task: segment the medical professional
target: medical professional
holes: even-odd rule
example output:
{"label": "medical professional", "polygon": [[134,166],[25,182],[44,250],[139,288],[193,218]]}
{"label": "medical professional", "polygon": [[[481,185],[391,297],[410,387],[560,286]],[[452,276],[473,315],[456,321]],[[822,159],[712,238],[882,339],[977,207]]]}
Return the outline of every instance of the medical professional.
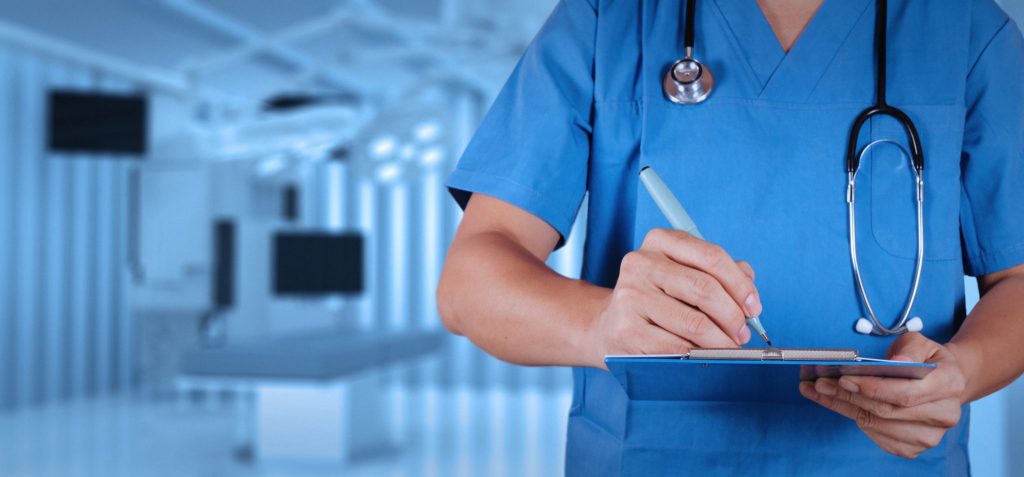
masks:
{"label": "medical professional", "polygon": [[[667,97],[666,73],[684,54],[685,0],[562,0],[528,48],[449,179],[449,188],[466,212],[449,252],[437,296],[444,324],[498,358],[523,365],[574,366],[574,394],[568,422],[567,475],[756,475],[903,476],[968,475],[968,403],[1011,383],[1024,369],[1024,46],[1019,29],[992,0],[889,0],[884,17],[885,89],[877,91],[876,0],[696,0],[693,55],[714,78],[713,88],[704,100],[683,105]],[[758,402],[756,395],[730,402],[630,400],[602,362],[606,354],[681,353],[693,347],[765,346],[744,324],[744,316],[759,316],[777,347],[855,348],[863,355],[938,363],[938,369],[922,380],[858,377],[804,382],[788,402]],[[923,153],[921,221],[916,220],[916,165],[902,154],[909,147],[906,129],[890,115],[872,116],[854,139],[858,150],[877,139],[895,138],[863,155],[857,174],[855,235],[860,275],[874,311],[885,327],[897,320],[907,301],[918,254],[917,224],[923,224],[921,274],[910,314],[921,318],[921,332],[859,334],[854,324],[868,313],[851,264],[847,150],[855,117],[880,99],[904,112],[919,134]],[[639,170],[652,166],[685,206],[707,240],[673,230],[638,181]],[[588,211],[582,280],[561,277],[545,265],[546,258],[564,242],[583,203]],[[978,277],[981,299],[969,315],[965,309],[964,274]]]}

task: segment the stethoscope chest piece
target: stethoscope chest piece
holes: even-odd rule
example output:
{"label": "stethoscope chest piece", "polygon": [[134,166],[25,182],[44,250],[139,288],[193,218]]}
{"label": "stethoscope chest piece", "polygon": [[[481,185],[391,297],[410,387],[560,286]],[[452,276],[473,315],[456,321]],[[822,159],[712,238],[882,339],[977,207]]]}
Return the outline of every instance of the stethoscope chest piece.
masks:
{"label": "stethoscope chest piece", "polygon": [[677,104],[695,104],[705,101],[709,96],[714,86],[714,79],[709,69],[698,61],[688,54],[685,58],[679,60],[672,64],[664,75],[663,84],[664,93],[669,100]]}
{"label": "stethoscope chest piece", "polygon": [[714,79],[709,69],[693,57],[695,30],[694,24],[696,0],[687,0],[684,17],[684,57],[670,65],[663,78],[663,87],[664,93],[669,100],[677,104],[695,104],[703,102],[709,97],[714,85]]}

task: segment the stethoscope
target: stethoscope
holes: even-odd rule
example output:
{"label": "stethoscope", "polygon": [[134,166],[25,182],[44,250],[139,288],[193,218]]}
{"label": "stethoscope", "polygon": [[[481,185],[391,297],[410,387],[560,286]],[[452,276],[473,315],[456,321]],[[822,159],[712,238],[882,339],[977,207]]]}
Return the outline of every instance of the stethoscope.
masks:
{"label": "stethoscope", "polygon": [[[924,254],[923,181],[924,159],[919,136],[913,121],[901,110],[886,103],[886,54],[887,0],[876,0],[874,46],[876,61],[876,102],[857,116],[851,129],[846,153],[848,220],[850,256],[857,289],[868,316],[859,318],[854,326],[858,333],[888,336],[920,331],[923,327],[921,317],[909,317],[919,289]],[[894,326],[887,327],[878,319],[864,286],[859,264],[856,239],[855,200],[856,177],[864,155],[873,148],[885,144],[895,145],[903,156],[909,158],[913,169],[916,195],[917,251],[911,288],[902,311]],[[708,68],[693,57],[694,35],[695,0],[687,0],[685,10],[684,57],[671,65],[664,76],[663,84],[664,92],[670,101],[679,104],[696,104],[705,101],[710,95],[714,86],[713,76]],[[870,118],[877,115],[887,115],[896,120],[905,129],[910,147],[909,151],[894,139],[879,139],[871,142],[857,151],[857,141],[863,124]]]}

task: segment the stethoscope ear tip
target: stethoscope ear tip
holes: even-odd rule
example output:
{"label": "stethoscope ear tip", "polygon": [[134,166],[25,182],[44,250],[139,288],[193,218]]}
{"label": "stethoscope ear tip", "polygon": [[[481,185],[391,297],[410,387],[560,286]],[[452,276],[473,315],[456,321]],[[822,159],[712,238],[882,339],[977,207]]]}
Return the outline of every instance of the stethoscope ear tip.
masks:
{"label": "stethoscope ear tip", "polygon": [[863,317],[860,317],[856,322],[855,326],[855,330],[859,333],[866,335],[870,335],[872,332],[874,327],[870,321]]}
{"label": "stethoscope ear tip", "polygon": [[[860,317],[855,324],[855,329],[858,333],[866,335],[873,334],[875,328],[871,321],[864,317]],[[906,321],[904,327],[907,332],[919,332],[923,330],[923,320],[919,317],[915,316]],[[887,335],[892,334],[900,334],[901,332],[897,329],[892,331],[886,330],[883,334]]]}

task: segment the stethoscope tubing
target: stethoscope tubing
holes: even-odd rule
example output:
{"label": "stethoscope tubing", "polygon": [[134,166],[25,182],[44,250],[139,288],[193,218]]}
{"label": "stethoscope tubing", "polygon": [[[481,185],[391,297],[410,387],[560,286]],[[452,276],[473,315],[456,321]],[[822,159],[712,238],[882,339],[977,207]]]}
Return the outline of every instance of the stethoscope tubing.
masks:
{"label": "stethoscope tubing", "polygon": [[[867,314],[873,325],[871,334],[885,336],[901,334],[907,331],[906,324],[911,312],[919,290],[921,273],[923,268],[924,250],[924,216],[923,212],[924,186],[922,171],[916,168],[913,163],[913,158],[903,145],[893,139],[878,139],[867,144],[858,155],[858,167],[848,173],[848,187],[847,192],[849,241],[851,261],[857,288],[864,304]],[[856,231],[855,209],[856,191],[856,178],[863,156],[874,147],[881,144],[891,144],[897,147],[910,162],[915,177],[916,201],[916,228],[917,250],[915,261],[915,268],[910,291],[902,311],[895,325],[891,328],[882,324],[873,308],[863,281],[858,258]]]}
{"label": "stethoscope tubing", "polygon": [[[922,325],[919,318],[913,318],[913,327],[907,327],[908,320],[919,291],[924,255],[923,173],[925,162],[919,134],[911,118],[905,112],[886,103],[887,0],[876,0],[874,35],[874,50],[876,62],[875,91],[875,103],[857,115],[850,130],[846,152],[848,219],[849,241],[851,262],[859,295],[872,325],[869,331],[865,320],[859,320],[855,328],[859,332],[885,336],[904,333],[909,329],[920,330]],[[916,193],[917,251],[911,288],[903,309],[893,327],[883,325],[874,310],[863,282],[857,250],[855,192],[857,175],[864,155],[878,144],[895,144],[909,161],[914,173]],[[679,104],[697,104],[707,99],[714,85],[714,80],[709,70],[693,57],[696,0],[687,0],[684,12],[684,58],[672,64],[664,75],[663,84],[664,93],[670,101]],[[909,150],[893,139],[881,139],[870,142],[858,152],[857,145],[863,125],[875,116],[889,116],[898,122],[906,133]],[[683,73],[694,77],[683,82],[676,76],[676,68],[681,65],[690,68]]]}
{"label": "stethoscope tubing", "polygon": [[[911,118],[905,112],[886,103],[887,0],[876,0],[874,47],[876,60],[876,103],[858,114],[850,131],[846,154],[846,167],[848,174],[848,188],[847,192],[850,254],[857,288],[872,325],[871,334],[886,336],[904,333],[908,330],[906,325],[919,291],[924,255],[924,221],[923,206],[924,188],[923,173],[925,164],[923,151],[918,131]],[[864,155],[875,146],[887,143],[896,145],[905,157],[909,158],[914,173],[916,194],[917,251],[911,288],[906,302],[894,326],[890,328],[881,323],[872,306],[862,278],[856,246],[855,189],[856,177]],[[881,139],[870,142],[858,153],[856,149],[862,127],[871,117],[888,116],[896,120],[904,129],[910,149],[909,151],[893,139]]]}

